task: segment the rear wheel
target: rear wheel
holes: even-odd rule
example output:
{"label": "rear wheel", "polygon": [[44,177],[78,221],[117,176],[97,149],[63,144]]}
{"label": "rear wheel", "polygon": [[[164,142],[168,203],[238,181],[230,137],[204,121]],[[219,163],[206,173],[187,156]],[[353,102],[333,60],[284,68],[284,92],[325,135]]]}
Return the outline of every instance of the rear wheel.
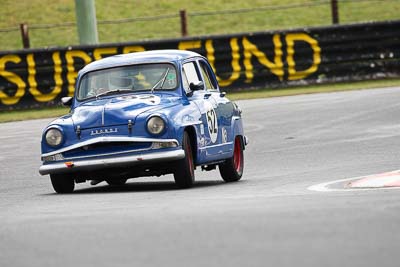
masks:
{"label": "rear wheel", "polygon": [[234,148],[234,152],[232,157],[228,159],[223,163],[219,164],[219,170],[222,177],[224,181],[228,182],[232,182],[237,181],[241,179],[243,173],[244,163],[243,148],[241,139],[238,135],[235,139]]}
{"label": "rear wheel", "polygon": [[106,180],[106,183],[110,185],[117,186],[124,185],[127,181],[127,179],[114,179],[110,180]]}
{"label": "rear wheel", "polygon": [[51,174],[50,177],[53,188],[57,193],[69,193],[73,192],[75,184],[74,179],[68,175],[62,174]]}
{"label": "rear wheel", "polygon": [[194,163],[191,143],[190,140],[189,135],[185,130],[183,137],[182,147],[185,152],[185,157],[177,162],[175,169],[174,176],[175,182],[179,188],[188,188],[192,187],[195,179],[194,170]]}

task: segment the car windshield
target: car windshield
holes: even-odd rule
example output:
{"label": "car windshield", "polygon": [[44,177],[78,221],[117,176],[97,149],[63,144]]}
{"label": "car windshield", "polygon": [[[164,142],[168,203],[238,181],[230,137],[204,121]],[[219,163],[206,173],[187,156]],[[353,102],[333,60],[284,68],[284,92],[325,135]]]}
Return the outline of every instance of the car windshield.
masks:
{"label": "car windshield", "polygon": [[155,90],[174,90],[177,86],[177,76],[175,67],[171,64],[143,64],[139,65],[133,65],[95,71],[85,74],[80,83],[78,94],[78,99],[81,100],[93,97],[130,92],[143,91],[153,92]]}

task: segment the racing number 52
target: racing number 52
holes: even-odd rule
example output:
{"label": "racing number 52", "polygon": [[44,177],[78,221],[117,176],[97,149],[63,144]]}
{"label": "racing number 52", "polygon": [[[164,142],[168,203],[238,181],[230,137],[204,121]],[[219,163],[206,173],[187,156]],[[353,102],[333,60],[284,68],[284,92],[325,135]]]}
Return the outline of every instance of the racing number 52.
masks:
{"label": "racing number 52", "polygon": [[217,120],[215,111],[213,110],[215,109],[210,109],[207,113],[207,120],[210,134],[217,134],[218,130],[216,120]]}

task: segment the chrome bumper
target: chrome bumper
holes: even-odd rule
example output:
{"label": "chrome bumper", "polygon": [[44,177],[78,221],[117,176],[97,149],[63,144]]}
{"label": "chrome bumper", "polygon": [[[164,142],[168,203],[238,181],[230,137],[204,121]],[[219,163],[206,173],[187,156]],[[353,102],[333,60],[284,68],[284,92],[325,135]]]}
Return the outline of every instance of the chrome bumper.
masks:
{"label": "chrome bumper", "polygon": [[63,173],[75,172],[80,171],[88,171],[100,169],[105,168],[116,167],[120,167],[138,164],[146,163],[154,163],[162,161],[171,161],[181,159],[185,156],[184,150],[181,149],[177,150],[163,152],[147,153],[126,156],[122,156],[110,158],[94,159],[88,159],[72,161],[59,162],[44,164],[39,168],[39,172],[41,175]]}

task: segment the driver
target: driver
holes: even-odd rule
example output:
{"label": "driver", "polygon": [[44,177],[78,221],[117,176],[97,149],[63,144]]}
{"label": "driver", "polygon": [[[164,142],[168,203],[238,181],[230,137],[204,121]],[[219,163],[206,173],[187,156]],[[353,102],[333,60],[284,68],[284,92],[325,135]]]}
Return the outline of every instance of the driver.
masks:
{"label": "driver", "polygon": [[107,80],[106,76],[102,75],[97,75],[92,77],[92,82],[89,84],[91,84],[90,89],[88,93],[88,97],[92,96],[96,96],[103,93],[107,91]]}
{"label": "driver", "polygon": [[138,73],[138,74],[134,76],[134,89],[139,90],[150,89],[151,87],[151,83],[147,81],[147,77],[141,72]]}

